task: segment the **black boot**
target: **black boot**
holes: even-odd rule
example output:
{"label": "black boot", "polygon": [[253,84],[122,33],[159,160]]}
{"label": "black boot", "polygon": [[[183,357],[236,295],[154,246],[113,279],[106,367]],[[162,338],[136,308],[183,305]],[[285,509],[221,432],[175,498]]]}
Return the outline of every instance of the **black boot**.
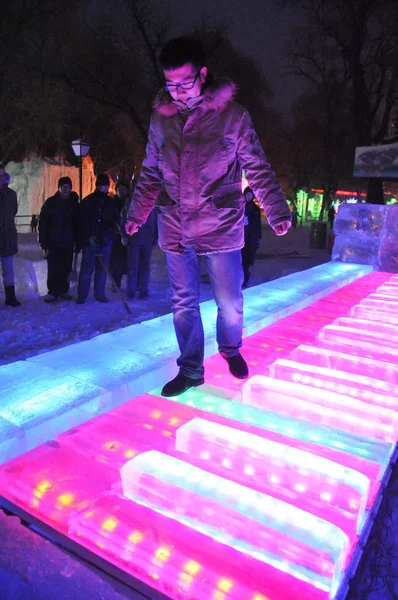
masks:
{"label": "black boot", "polygon": [[9,306],[16,307],[20,306],[22,304],[16,299],[15,292],[15,286],[5,286],[4,289],[5,289],[5,293],[6,299],[5,304]]}

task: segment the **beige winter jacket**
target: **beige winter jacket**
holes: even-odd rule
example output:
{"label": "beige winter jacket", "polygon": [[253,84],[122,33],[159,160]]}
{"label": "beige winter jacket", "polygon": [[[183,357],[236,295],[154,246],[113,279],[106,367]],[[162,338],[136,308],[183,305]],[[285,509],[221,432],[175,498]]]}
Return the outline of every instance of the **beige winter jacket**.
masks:
{"label": "beige winter jacket", "polygon": [[244,220],[245,204],[242,192],[242,170],[245,170],[247,180],[264,209],[271,227],[290,219],[290,211],[260,144],[248,112],[234,100],[236,87],[230,80],[217,80],[199,97],[188,101],[188,105],[173,100],[167,92],[161,91],[155,100],[145,157],[140,176],[128,213],[128,220],[141,226],[146,220],[154,203],[159,206],[158,224],[159,232],[159,245],[165,252],[182,253],[185,246],[193,246],[199,254],[237,250],[244,246]]}

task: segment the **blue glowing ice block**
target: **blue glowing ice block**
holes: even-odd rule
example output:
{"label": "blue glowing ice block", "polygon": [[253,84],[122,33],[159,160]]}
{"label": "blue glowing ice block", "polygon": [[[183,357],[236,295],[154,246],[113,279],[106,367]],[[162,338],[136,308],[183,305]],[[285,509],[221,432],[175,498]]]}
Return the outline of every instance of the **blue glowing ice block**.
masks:
{"label": "blue glowing ice block", "polygon": [[370,482],[367,476],[332,461],[298,449],[293,445],[286,445],[231,427],[226,426],[200,418],[194,418],[176,431],[176,449],[188,455],[190,460],[196,459],[221,465],[225,472],[225,476],[245,485],[256,486],[258,490],[290,503],[319,517],[324,518],[350,535],[354,535],[359,532],[364,521]]}
{"label": "blue glowing ice block", "polygon": [[377,379],[364,375],[350,372],[287,359],[277,359],[270,367],[270,375],[275,378],[311,386],[353,398],[379,406],[398,411],[398,385],[391,384],[383,380]]}
{"label": "blue glowing ice block", "polygon": [[22,427],[26,434],[26,449],[31,449],[73,426],[80,424],[97,415],[111,409],[111,395],[106,390],[53,369],[42,366],[30,361],[20,361],[0,367],[0,417],[4,418],[17,427]]}
{"label": "blue glowing ice block", "polygon": [[245,382],[242,388],[242,402],[247,404],[293,417],[299,418],[341,429],[368,437],[395,443],[398,438],[398,414],[392,410],[374,405],[320,388],[260,375],[255,375]]}
{"label": "blue glowing ice block", "polygon": [[335,369],[355,374],[361,375],[365,373],[370,377],[382,380],[398,386],[398,365],[380,360],[354,354],[350,352],[351,348],[344,347],[344,350],[339,349],[335,350],[331,347],[324,347],[312,346],[303,344],[294,349],[290,355],[292,359],[298,362],[307,363],[316,366],[322,366],[331,369]]}
{"label": "blue glowing ice block", "polygon": [[350,546],[348,537],[339,529],[327,522],[289,504],[212,474],[179,460],[155,451],[150,451],[134,458],[122,467],[121,474],[124,496],[181,523],[214,539],[224,545],[224,551],[227,555],[228,546],[273,566],[334,595],[340,584]]}
{"label": "blue glowing ice block", "polygon": [[168,398],[169,400],[192,407],[249,425],[253,425],[264,430],[320,446],[322,450],[327,449],[338,450],[374,463],[384,468],[388,465],[394,446],[390,443],[365,437],[360,435],[314,423],[298,418],[294,418],[284,415],[280,415],[270,410],[265,410],[230,400],[205,394],[198,388],[192,388],[180,396]]}
{"label": "blue glowing ice block", "polygon": [[27,448],[25,431],[20,427],[15,426],[9,421],[1,417],[0,418],[0,464],[1,464],[17,456],[26,452]]}

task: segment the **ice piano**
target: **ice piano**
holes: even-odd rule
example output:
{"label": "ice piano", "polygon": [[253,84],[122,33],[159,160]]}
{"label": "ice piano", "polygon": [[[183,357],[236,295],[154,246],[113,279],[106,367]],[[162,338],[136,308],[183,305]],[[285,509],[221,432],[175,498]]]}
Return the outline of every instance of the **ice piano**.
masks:
{"label": "ice piano", "polygon": [[[344,597],[366,540],[395,456],[398,433],[398,275],[371,272],[325,294],[311,292],[299,310],[293,310],[261,324],[244,338],[243,352],[250,365],[251,377],[245,382],[235,380],[225,372],[225,364],[216,353],[206,359],[206,384],[175,398],[162,399],[159,388],[141,394],[64,432],[3,464],[0,471],[0,503],[71,547],[79,555],[101,566],[133,588],[139,598],[167,598],[175,600],[330,600]],[[249,312],[258,313],[259,297],[268,302],[264,288],[256,296],[252,288],[246,298]],[[305,272],[295,279],[305,289]],[[283,292],[283,280],[276,283]]]}

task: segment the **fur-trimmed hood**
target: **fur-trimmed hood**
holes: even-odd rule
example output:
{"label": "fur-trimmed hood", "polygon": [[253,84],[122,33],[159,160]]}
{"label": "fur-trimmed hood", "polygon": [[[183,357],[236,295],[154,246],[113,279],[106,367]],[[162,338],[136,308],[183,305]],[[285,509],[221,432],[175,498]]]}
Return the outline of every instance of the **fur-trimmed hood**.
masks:
{"label": "fur-trimmed hood", "polygon": [[[192,106],[199,102],[198,101],[206,103],[209,109],[215,110],[221,112],[234,100],[237,92],[237,85],[229,79],[215,79],[210,85],[203,90],[203,94],[199,97],[192,100]],[[174,101],[169,93],[165,90],[161,90],[157,95],[153,103],[153,107],[154,111],[164,116],[173,116],[185,106],[182,102]]]}

